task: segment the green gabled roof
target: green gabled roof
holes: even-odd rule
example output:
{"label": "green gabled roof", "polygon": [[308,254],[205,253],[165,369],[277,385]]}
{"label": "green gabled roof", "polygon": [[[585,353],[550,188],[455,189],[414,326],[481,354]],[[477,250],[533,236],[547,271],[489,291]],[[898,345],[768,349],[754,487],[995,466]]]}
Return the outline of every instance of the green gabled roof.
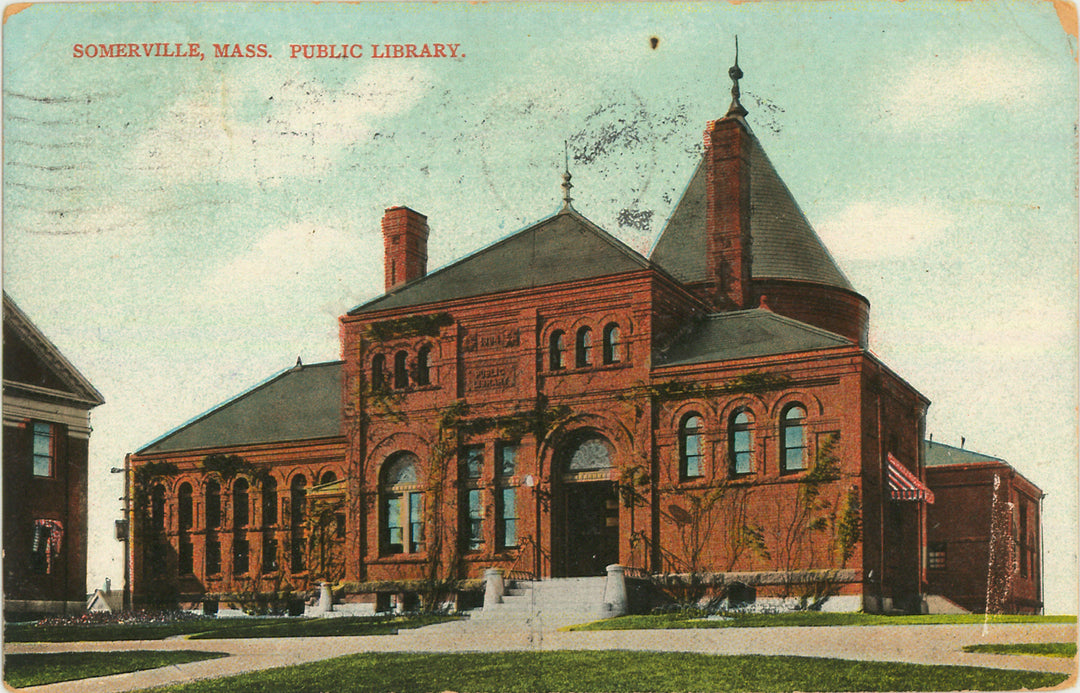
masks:
{"label": "green gabled roof", "polygon": [[970,464],[991,463],[1006,464],[1002,459],[928,440],[924,444],[924,463],[926,467],[939,467]]}
{"label": "green gabled roof", "polygon": [[[805,281],[854,290],[806,218],[756,138],[748,133],[750,144],[750,195],[751,275],[753,279],[779,279]],[[706,280],[706,165],[703,157],[653,249],[650,259],[680,281],[688,283]]]}
{"label": "green gabled roof", "polygon": [[247,390],[160,437],[138,450],[139,454],[195,450],[206,448],[293,441],[341,436],[342,361],[307,365],[298,364]]}
{"label": "green gabled roof", "polygon": [[350,315],[386,309],[416,306],[437,302],[529,288],[641,270],[651,266],[647,259],[570,208],[565,208],[558,213],[419,279],[414,280],[350,311]]}
{"label": "green gabled roof", "polygon": [[664,352],[653,357],[655,366],[674,366],[795,353],[831,348],[856,346],[850,339],[778,314],[766,309],[752,309],[730,312],[709,314],[685,336]]}

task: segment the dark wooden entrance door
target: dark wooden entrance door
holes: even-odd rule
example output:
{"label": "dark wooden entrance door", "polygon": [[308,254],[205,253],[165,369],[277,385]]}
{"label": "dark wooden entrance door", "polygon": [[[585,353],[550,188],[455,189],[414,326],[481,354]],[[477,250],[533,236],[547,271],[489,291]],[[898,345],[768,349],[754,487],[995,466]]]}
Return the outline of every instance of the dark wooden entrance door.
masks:
{"label": "dark wooden entrance door", "polygon": [[615,483],[608,481],[568,483],[564,485],[563,540],[563,574],[569,577],[605,575],[606,566],[618,562],[619,551],[618,501]]}

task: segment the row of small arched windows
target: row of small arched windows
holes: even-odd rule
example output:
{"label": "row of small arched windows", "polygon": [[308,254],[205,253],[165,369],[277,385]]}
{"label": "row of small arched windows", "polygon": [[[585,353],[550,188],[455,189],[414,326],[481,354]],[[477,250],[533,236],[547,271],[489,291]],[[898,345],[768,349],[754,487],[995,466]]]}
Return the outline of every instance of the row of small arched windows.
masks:
{"label": "row of small arched windows", "polygon": [[371,385],[373,390],[394,389],[407,389],[411,384],[420,387],[431,385],[431,346],[425,344],[417,350],[416,358],[412,365],[411,373],[408,360],[410,356],[406,350],[400,350],[393,354],[392,368],[388,368],[387,355],[380,353],[373,355],[371,363]]}
{"label": "row of small arched windows", "polygon": [[[236,528],[247,527],[250,523],[250,510],[249,499],[251,488],[248,480],[242,477],[232,484],[232,526]],[[204,509],[205,525],[207,529],[219,529],[222,523],[221,485],[216,479],[208,479],[205,485],[204,496]],[[177,489],[177,502],[178,528],[181,532],[191,530],[194,525],[194,492],[191,482],[182,482]],[[261,493],[262,525],[274,525],[278,523],[278,494],[277,481],[270,476],[260,483]],[[157,484],[151,489],[150,510],[151,527],[162,533],[165,529],[164,515],[166,492],[163,484]],[[293,511],[291,521],[294,525],[302,521],[307,481],[303,474],[294,477],[290,485],[290,498]],[[320,484],[330,483],[336,480],[335,472],[327,471],[320,477]]]}
{"label": "row of small arched windows", "polygon": [[[782,409],[779,424],[779,465],[781,472],[796,472],[806,469],[808,464],[807,456],[808,448],[806,430],[806,407],[795,401]],[[727,449],[729,464],[729,473],[736,476],[754,473],[753,455],[755,446],[755,423],[752,411],[741,407],[731,414],[728,423]],[[691,412],[682,417],[679,428],[679,444],[680,478],[693,479],[704,475],[705,446],[704,439],[705,428],[703,419],[699,413]]]}
{"label": "row of small arched windows", "polygon": [[[610,323],[602,329],[599,362],[605,365],[609,365],[621,362],[625,357],[625,346],[622,342],[618,323]],[[597,361],[595,351],[593,331],[590,327],[585,326],[578,329],[574,337],[574,367],[583,368],[595,365]],[[566,333],[562,330],[556,330],[549,336],[548,353],[548,365],[550,370],[560,370],[567,367],[567,356]]]}

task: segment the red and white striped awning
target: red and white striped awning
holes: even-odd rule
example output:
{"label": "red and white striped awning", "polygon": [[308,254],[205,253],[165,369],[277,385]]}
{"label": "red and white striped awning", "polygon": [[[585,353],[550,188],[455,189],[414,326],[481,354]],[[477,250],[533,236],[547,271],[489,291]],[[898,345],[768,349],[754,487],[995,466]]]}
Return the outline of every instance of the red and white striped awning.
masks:
{"label": "red and white striped awning", "polygon": [[932,491],[890,453],[887,457],[887,465],[888,483],[892,500],[907,501],[924,501],[928,503],[934,503],[934,495]]}

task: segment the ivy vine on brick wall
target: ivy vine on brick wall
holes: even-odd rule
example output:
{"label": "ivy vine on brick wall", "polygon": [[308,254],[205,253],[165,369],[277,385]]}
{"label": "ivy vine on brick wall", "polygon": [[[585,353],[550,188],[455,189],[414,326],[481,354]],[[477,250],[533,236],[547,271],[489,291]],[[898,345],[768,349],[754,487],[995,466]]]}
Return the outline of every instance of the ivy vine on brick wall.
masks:
{"label": "ivy vine on brick wall", "polygon": [[266,481],[270,476],[267,469],[253,464],[240,456],[215,453],[205,457],[200,466],[205,473],[215,473],[225,480],[231,479],[241,475],[257,480],[261,483]]}
{"label": "ivy vine on brick wall", "polygon": [[754,371],[736,377],[718,385],[705,386],[695,382],[679,381],[671,381],[653,384],[641,384],[618,396],[620,400],[627,401],[649,396],[658,402],[676,401],[693,398],[703,398],[712,396],[763,392],[782,390],[792,386],[793,380],[785,374],[780,374]]}
{"label": "ivy vine on brick wall", "polygon": [[367,325],[364,331],[364,336],[372,341],[383,342],[399,338],[415,336],[424,336],[437,337],[442,327],[453,325],[453,317],[445,311],[433,314],[427,315],[411,315],[399,318],[374,322]]}

